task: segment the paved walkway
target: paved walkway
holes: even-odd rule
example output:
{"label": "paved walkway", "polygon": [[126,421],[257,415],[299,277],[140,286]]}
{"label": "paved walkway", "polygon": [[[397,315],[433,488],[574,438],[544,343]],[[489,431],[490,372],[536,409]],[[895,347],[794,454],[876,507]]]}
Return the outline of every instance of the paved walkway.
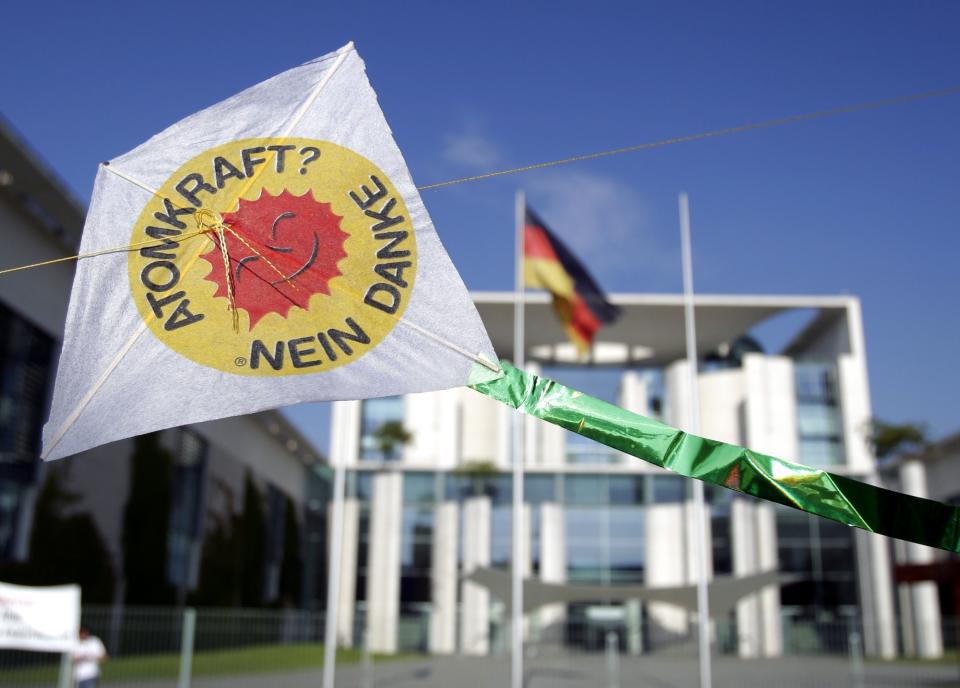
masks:
{"label": "paved walkway", "polygon": [[[852,686],[858,688],[937,688],[960,687],[960,666],[950,664],[866,662],[862,682],[855,682],[849,662],[843,658],[823,657],[790,657],[773,660],[744,660],[723,657],[715,659],[713,685],[717,688],[823,688]],[[694,688],[698,685],[696,660],[692,658],[647,656],[620,658],[620,682],[611,682],[603,655],[567,655],[561,657],[529,658],[526,669],[525,688]],[[384,663],[373,668],[371,688],[503,688],[509,685],[509,657],[475,658],[450,657]],[[318,688],[321,683],[321,671],[313,671],[195,679],[193,688]],[[365,688],[361,666],[341,666],[337,672],[336,688]],[[109,683],[103,688],[172,688],[176,682],[151,682],[125,684]]]}

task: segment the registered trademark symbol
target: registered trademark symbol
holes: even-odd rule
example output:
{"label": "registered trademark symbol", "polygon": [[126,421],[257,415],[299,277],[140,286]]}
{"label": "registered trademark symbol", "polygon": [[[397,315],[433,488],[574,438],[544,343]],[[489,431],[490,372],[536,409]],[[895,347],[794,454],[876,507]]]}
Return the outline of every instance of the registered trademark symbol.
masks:
{"label": "registered trademark symbol", "polygon": [[234,362],[237,367],[241,367],[246,366],[247,362],[246,358],[242,357],[239,357],[235,358]]}

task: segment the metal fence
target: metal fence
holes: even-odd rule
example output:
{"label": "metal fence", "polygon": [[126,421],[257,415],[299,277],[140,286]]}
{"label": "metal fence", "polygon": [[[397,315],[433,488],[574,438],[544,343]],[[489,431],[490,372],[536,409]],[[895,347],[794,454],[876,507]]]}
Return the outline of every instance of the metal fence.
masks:
{"label": "metal fence", "polygon": [[[266,672],[321,665],[325,614],[293,610],[213,609],[187,610],[171,608],[151,608],[86,606],[82,613],[82,624],[103,641],[111,658],[104,666],[101,684],[131,685],[159,681],[161,685],[174,685],[181,681],[184,643],[189,641],[190,674],[210,676]],[[51,654],[0,649],[0,687],[55,686],[60,672],[61,656]]]}
{"label": "metal fence", "polygon": [[[182,686],[247,688],[283,681],[282,686],[317,686],[322,665],[324,614],[290,610],[198,609],[193,615],[177,609],[85,607],[82,623],[105,642],[110,655],[100,684],[113,687]],[[815,686],[960,686],[955,640],[960,626],[956,620],[946,620],[939,631],[946,648],[941,658],[922,661],[907,656],[888,662],[864,655],[863,631],[855,617],[839,621],[787,617],[780,623],[774,656],[760,643],[756,628],[738,628],[734,620],[712,623],[715,686],[804,688]],[[692,623],[681,623],[669,631],[645,617],[633,626],[609,619],[562,619],[551,625],[538,625],[532,615],[527,630],[525,671],[527,688],[651,686],[663,688],[697,685],[696,630]],[[397,631],[418,638],[398,655],[370,657],[361,647],[338,652],[337,686],[355,688],[383,686],[502,686],[508,678],[509,627],[491,624],[484,654],[431,655],[417,651],[429,646],[429,614],[419,613],[402,617]],[[0,687],[57,686],[61,657],[47,654],[0,650]]]}

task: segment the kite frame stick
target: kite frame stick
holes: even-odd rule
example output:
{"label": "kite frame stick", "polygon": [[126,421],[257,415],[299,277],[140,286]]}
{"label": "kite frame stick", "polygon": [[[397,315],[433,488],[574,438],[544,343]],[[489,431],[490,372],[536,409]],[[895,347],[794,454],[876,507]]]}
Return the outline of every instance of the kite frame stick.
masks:
{"label": "kite frame stick", "polygon": [[[69,415],[40,457],[46,459],[61,441],[83,412],[96,393],[101,388],[147,327],[147,319],[156,317],[152,314],[147,314],[146,319],[123,345],[98,379]],[[354,49],[352,41],[342,49],[336,60],[294,115],[280,136],[281,140],[288,137],[349,54]],[[496,363],[468,351],[462,347],[399,316],[398,321],[423,335],[497,374],[502,372]],[[127,182],[157,197],[161,197],[159,191],[107,162],[101,167]],[[189,270],[200,257],[202,249],[198,249],[197,253],[191,257],[184,267],[184,271]],[[237,198],[241,197],[256,180],[257,176],[249,177],[247,184],[237,193]],[[129,245],[121,249],[110,249],[110,252],[129,249]]]}
{"label": "kite frame stick", "polygon": [[[81,415],[92,399],[146,329],[148,320],[144,319],[137,329],[120,349],[93,386],[87,392],[57,431],[49,445],[44,448],[41,458],[46,459]],[[286,138],[296,126],[344,61],[347,55],[354,50],[354,45],[351,41],[340,52],[337,58],[290,121],[280,138]],[[103,168],[132,184],[137,186],[155,196],[160,196],[159,192],[105,162]],[[250,177],[244,188],[238,193],[237,198],[243,195],[259,175],[259,171],[257,176]],[[199,249],[186,265],[186,271],[200,258]]]}

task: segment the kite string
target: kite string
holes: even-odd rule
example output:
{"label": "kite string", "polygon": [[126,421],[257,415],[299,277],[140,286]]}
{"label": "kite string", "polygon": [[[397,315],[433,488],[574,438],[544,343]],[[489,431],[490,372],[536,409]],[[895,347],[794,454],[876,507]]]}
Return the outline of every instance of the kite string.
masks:
{"label": "kite string", "polygon": [[[265,262],[283,281],[295,289],[300,288],[266,256],[223,220],[219,213],[210,209],[199,208],[193,214],[198,230],[182,237],[216,234],[219,241],[211,239],[219,248],[223,260],[228,304],[228,308],[231,312],[233,331],[239,334],[239,311],[236,301],[233,276],[230,266],[230,257],[225,234],[230,233],[250,251]],[[496,373],[500,372],[500,367],[482,356],[472,353],[464,348],[400,316],[389,314],[393,319],[409,327],[420,334],[481,365]],[[159,198],[164,198],[159,192],[137,179],[119,171],[115,167],[106,165],[105,168],[131,183]],[[359,299],[361,294],[344,285],[328,285],[331,290],[337,290]],[[116,247],[103,252],[116,252],[129,250],[134,244],[123,247]],[[136,245],[155,244],[155,240],[136,242]],[[200,257],[199,251],[188,264],[187,269]],[[75,256],[57,260],[62,261],[80,257]],[[184,209],[171,201],[171,205],[179,209]],[[30,266],[25,266],[19,269],[25,269]]]}
{"label": "kite string", "polygon": [[231,312],[233,332],[239,333],[239,316],[236,303],[232,272],[230,266],[230,260],[225,235],[223,222],[219,222],[211,228],[216,232],[219,242],[219,246],[224,268],[224,278],[226,287],[228,302],[228,310]]}
{"label": "kite string", "polygon": [[[636,152],[643,150],[729,135],[747,131],[786,125],[794,123],[936,97],[960,93],[960,86],[938,90],[853,104],[825,110],[795,115],[650,142],[636,145],[584,154],[511,168],[424,185],[416,187],[418,191],[430,190],[497,177],[563,165],[571,163]],[[79,254],[0,270],[0,276],[24,270],[116,252],[123,252],[152,242],[146,241],[89,253]],[[106,169],[153,194],[159,196],[158,192],[109,165],[104,165]],[[299,120],[295,119],[292,124],[296,124]]]}
{"label": "kite string", "polygon": [[960,94],[960,85],[949,88],[845,105],[823,110],[798,114],[670,138],[613,149],[582,154],[555,160],[536,163],[429,184],[417,187],[419,191],[435,189],[497,177],[623,154],[699,140],[785,125],[833,116],[872,109],[948,95]]}
{"label": "kite string", "polygon": [[[101,256],[113,253],[126,252],[148,245],[157,245],[157,239],[149,239],[120,246],[111,247],[69,256],[4,269],[0,269],[0,275],[8,274],[39,267],[86,258]],[[199,230],[180,235],[177,239],[184,239],[196,237],[208,233],[208,229]]]}

